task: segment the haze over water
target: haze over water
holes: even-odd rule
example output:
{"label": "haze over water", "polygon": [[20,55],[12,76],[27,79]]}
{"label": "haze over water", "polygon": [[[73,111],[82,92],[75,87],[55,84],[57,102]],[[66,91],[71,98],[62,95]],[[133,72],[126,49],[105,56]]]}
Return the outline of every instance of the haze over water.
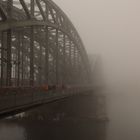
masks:
{"label": "haze over water", "polygon": [[78,30],[82,38],[86,48],[89,54],[97,54],[101,56],[102,62],[102,68],[106,82],[108,95],[107,94],[108,108],[108,114],[110,119],[108,133],[108,140],[140,140],[140,112],[139,108],[140,104],[140,7],[139,9],[140,4],[139,0],[101,0],[73,0],[69,1],[65,0],[55,0],[56,3],[65,11],[72,21]]}

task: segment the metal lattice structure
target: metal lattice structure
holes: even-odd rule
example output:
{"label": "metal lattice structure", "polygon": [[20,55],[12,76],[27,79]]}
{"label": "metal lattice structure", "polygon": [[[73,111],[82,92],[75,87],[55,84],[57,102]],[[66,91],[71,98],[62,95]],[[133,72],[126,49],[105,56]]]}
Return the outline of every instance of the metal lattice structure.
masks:
{"label": "metal lattice structure", "polygon": [[76,30],[73,25],[65,14],[55,3],[50,0],[0,0],[0,83],[1,87],[10,86],[36,86],[46,84],[51,84],[55,85],[59,84],[78,85],[87,85],[90,81],[90,71],[88,62],[88,58],[82,42]]}

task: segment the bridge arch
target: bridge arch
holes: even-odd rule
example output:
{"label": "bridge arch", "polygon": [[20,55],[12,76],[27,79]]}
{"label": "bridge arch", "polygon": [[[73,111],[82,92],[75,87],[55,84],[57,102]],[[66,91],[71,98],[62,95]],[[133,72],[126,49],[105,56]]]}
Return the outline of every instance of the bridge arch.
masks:
{"label": "bridge arch", "polygon": [[90,71],[88,59],[84,46],[80,37],[78,33],[73,25],[66,15],[53,1],[49,0],[1,0],[0,3],[0,86],[35,86],[47,84],[57,84],[80,85],[87,85],[90,81]]}

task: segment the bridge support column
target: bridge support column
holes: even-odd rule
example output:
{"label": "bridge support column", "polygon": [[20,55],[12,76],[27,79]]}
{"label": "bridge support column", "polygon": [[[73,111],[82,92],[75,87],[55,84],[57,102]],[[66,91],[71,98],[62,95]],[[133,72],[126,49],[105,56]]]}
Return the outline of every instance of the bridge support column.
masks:
{"label": "bridge support column", "polygon": [[66,73],[66,65],[65,67],[66,63],[66,36],[67,35],[63,34],[63,73],[62,84],[65,84],[66,82],[66,77],[65,79]]}
{"label": "bridge support column", "polygon": [[31,27],[30,38],[30,85],[33,86],[34,84],[34,27]]}
{"label": "bridge support column", "polygon": [[49,79],[48,80],[49,76],[49,28],[50,27],[46,26],[46,31],[45,38],[46,40],[45,45],[46,43],[45,50],[45,72],[44,70],[45,76],[45,81],[48,85]]}
{"label": "bridge support column", "polygon": [[5,41],[4,38],[4,32],[2,32],[1,35],[1,82],[0,83],[2,87],[4,83],[4,53],[5,49],[4,42]]}
{"label": "bridge support column", "polygon": [[[30,86],[33,86],[34,84],[34,27],[33,26],[29,27],[31,28],[30,31]],[[30,1],[31,7],[30,6],[31,10],[31,16],[34,17],[34,9],[35,11],[34,7],[34,3],[35,5],[34,0],[32,0]]]}
{"label": "bridge support column", "polygon": [[11,60],[11,46],[12,36],[12,32],[13,31],[9,30],[7,32],[7,70],[6,83],[7,86],[11,86],[11,74],[12,70],[10,69],[12,68],[11,65],[12,67]]}
{"label": "bridge support column", "polygon": [[17,45],[17,63],[16,61],[17,67],[17,73],[14,73],[18,76],[16,77],[17,79],[17,86],[21,85],[20,84],[20,71],[21,59],[20,61],[21,57],[20,59],[21,45],[21,31],[18,32],[18,37],[17,42],[18,40]]}
{"label": "bridge support column", "polygon": [[72,69],[72,42],[73,41],[69,40],[69,84],[72,84],[73,77],[72,76],[72,72],[73,74]]}
{"label": "bridge support column", "polygon": [[24,62],[25,64],[24,59],[25,59],[24,56],[25,58],[24,54],[25,56],[24,52],[25,54],[24,41],[24,31],[22,31],[21,36],[21,84],[23,87],[24,83],[24,72],[25,74],[24,67]]}
{"label": "bridge support column", "polygon": [[59,82],[59,51],[58,53],[59,49],[58,47],[59,47],[58,41],[59,33],[58,29],[56,29],[56,44],[55,55],[55,59],[56,73],[56,86]]}
{"label": "bridge support column", "polygon": [[41,44],[39,50],[39,54],[38,67],[38,81],[39,79],[38,84],[41,85],[42,83],[42,66],[43,68],[42,63],[42,46]]}
{"label": "bridge support column", "polygon": [[[6,84],[7,86],[11,86],[11,71],[12,73],[11,66],[12,66],[11,61],[11,49],[12,37],[12,33],[11,29],[10,29],[6,31],[7,33],[7,71],[6,80]],[[8,18],[8,20],[11,20],[12,18],[12,13],[13,9],[12,11],[13,4],[13,0],[8,0],[7,3]]]}

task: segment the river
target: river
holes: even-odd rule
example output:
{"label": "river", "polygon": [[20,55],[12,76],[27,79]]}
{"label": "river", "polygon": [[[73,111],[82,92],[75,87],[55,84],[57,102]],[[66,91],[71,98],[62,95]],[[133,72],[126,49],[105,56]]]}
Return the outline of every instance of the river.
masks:
{"label": "river", "polygon": [[98,137],[97,136],[95,133],[96,132],[95,127],[95,123],[91,121],[81,122],[61,122],[53,123],[53,124],[42,121],[38,121],[26,122],[22,121],[18,122],[9,122],[5,121],[0,123],[0,140],[59,140],[57,139],[64,140],[92,140]]}
{"label": "river", "polygon": [[94,95],[93,98],[90,94],[89,98],[86,94],[86,96],[75,97],[75,98],[72,97],[66,100],[46,105],[44,105],[26,112],[25,114],[19,115],[22,117],[17,117],[17,116],[9,119],[3,120],[0,121],[0,140],[105,140],[106,136],[106,125],[102,122],[97,121],[94,117],[95,113],[95,107]]}

